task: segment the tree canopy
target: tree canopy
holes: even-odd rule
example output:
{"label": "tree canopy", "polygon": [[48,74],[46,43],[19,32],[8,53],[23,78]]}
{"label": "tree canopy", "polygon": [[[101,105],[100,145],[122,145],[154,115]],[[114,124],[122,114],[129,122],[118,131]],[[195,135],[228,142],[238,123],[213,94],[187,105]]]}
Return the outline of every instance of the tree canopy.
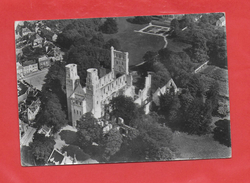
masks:
{"label": "tree canopy", "polygon": [[98,144],[102,139],[103,134],[101,126],[98,123],[97,119],[90,113],[87,113],[81,117],[77,122],[77,133],[78,141],[81,147],[84,149],[87,147],[91,146],[93,142],[97,143]]}
{"label": "tree canopy", "polygon": [[39,164],[44,165],[47,161],[49,157],[53,150],[55,143],[54,139],[51,137],[46,137],[43,135],[36,138],[34,138],[33,143],[32,141],[29,145],[31,149],[32,154],[34,157],[38,165]]}
{"label": "tree canopy", "polygon": [[216,126],[213,131],[214,139],[220,143],[228,147],[231,147],[231,143],[230,130],[230,121],[225,119],[224,120],[220,120],[216,122],[215,123]]}
{"label": "tree canopy", "polygon": [[111,112],[111,116],[113,116],[117,118],[122,117],[120,118],[124,119],[125,124],[127,124],[131,125],[132,120],[135,119],[139,111],[139,110],[131,97],[127,97],[123,95],[119,95],[119,96],[112,99],[109,104],[112,110]]}
{"label": "tree canopy", "polygon": [[116,18],[107,18],[103,25],[99,27],[101,28],[100,29],[103,33],[108,34],[113,34],[118,32],[118,28],[117,23],[115,19]]}

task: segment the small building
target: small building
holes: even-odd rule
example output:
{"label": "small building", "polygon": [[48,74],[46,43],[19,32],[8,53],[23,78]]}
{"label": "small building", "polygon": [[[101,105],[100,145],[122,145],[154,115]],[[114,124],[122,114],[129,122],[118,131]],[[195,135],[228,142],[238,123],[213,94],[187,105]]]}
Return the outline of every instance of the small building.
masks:
{"label": "small building", "polygon": [[43,46],[43,38],[36,33],[35,35],[34,33],[34,37],[31,39],[33,39],[32,42],[32,47],[35,48],[39,47],[42,48]]}
{"label": "small building", "polygon": [[22,78],[23,76],[23,66],[18,62],[16,62],[17,78],[18,80]]}
{"label": "small building", "polygon": [[36,101],[32,101],[31,105],[28,106],[27,111],[28,121],[33,121],[38,113],[40,108],[41,102],[39,98],[38,97]]}
{"label": "small building", "polygon": [[40,70],[44,69],[45,68],[50,67],[51,63],[50,58],[49,58],[45,55],[39,58],[38,59],[38,66]]}
{"label": "small building", "polygon": [[55,42],[56,42],[56,41],[58,37],[57,33],[56,35],[55,33],[52,37],[52,41]]}
{"label": "small building", "polygon": [[58,36],[56,36],[58,35],[52,32],[52,31],[45,28],[41,28],[40,31],[41,29],[41,36],[45,38],[46,38],[46,40],[55,42],[56,41]]}
{"label": "small building", "polygon": [[38,64],[35,62],[31,60],[29,61],[25,61],[23,64],[23,75],[26,75],[30,73],[38,71]]}
{"label": "small building", "polygon": [[24,36],[28,35],[32,33],[31,30],[26,27],[24,28],[22,28],[22,36]]}
{"label": "small building", "polygon": [[20,140],[22,138],[27,131],[29,126],[27,126],[29,125],[23,122],[23,121],[19,119],[19,130]]}
{"label": "small building", "polygon": [[22,48],[16,48],[16,56],[20,55],[21,57],[23,54]]}
{"label": "small building", "polygon": [[47,126],[48,125],[44,125],[39,129],[38,134],[43,134],[46,136],[44,137],[49,137],[51,134],[52,130],[53,129]]}
{"label": "small building", "polygon": [[53,149],[52,153],[51,154],[48,159],[47,164],[48,165],[66,165],[73,164],[74,159],[68,156],[67,157],[67,152],[66,152],[63,154],[59,151],[57,149]]}
{"label": "small building", "polygon": [[220,27],[224,27],[226,23],[225,16],[220,17],[222,18],[218,18],[220,19],[216,21],[216,26]]}
{"label": "small building", "polygon": [[32,143],[34,133],[36,132],[36,128],[31,127],[29,126],[23,136],[21,137],[20,142],[20,146],[28,146],[31,141]]}
{"label": "small building", "polygon": [[18,99],[18,103],[19,103],[27,99],[28,91],[28,86],[23,83],[24,82],[18,81],[17,84]]}

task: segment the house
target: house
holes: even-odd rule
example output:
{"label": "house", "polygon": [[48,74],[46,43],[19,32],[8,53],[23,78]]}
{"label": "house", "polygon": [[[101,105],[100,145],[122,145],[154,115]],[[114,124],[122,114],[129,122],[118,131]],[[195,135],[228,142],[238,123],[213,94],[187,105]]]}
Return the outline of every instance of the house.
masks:
{"label": "house", "polygon": [[18,99],[18,103],[19,103],[27,99],[28,91],[28,86],[23,83],[24,82],[18,81],[17,84]]}
{"label": "house", "polygon": [[22,48],[16,48],[16,56],[20,55],[21,57],[23,54]]}
{"label": "house", "polygon": [[54,149],[53,150],[51,154],[48,159],[47,164],[48,165],[66,165],[73,164],[74,160],[74,159],[68,156],[67,157],[67,152],[64,153],[64,154],[59,151],[60,150]]}
{"label": "house", "polygon": [[23,121],[19,119],[19,130],[20,140],[22,138],[27,131],[29,126],[27,126],[29,125],[23,122]]}
{"label": "house", "polygon": [[59,47],[55,47],[51,49],[53,50],[47,54],[52,56],[50,58],[54,61],[62,61],[63,59],[62,53]]}
{"label": "house", "polygon": [[20,142],[20,146],[28,146],[31,141],[32,143],[34,133],[36,132],[36,128],[31,127],[29,126],[23,136],[21,137]]}
{"label": "house", "polygon": [[32,47],[35,48],[39,47],[42,48],[43,46],[43,41],[44,39],[40,36],[38,35],[40,34],[35,33],[32,38]]}
{"label": "house", "polygon": [[26,75],[30,73],[38,71],[38,65],[35,61],[29,60],[30,61],[25,61],[23,64],[23,75]]}
{"label": "house", "polygon": [[40,109],[41,102],[39,98],[38,97],[36,101],[32,101],[31,105],[28,106],[27,111],[28,121],[33,121],[38,113]]}
{"label": "house", "polygon": [[18,62],[16,62],[17,78],[18,80],[22,78],[23,76],[23,66]]}
{"label": "house", "polygon": [[41,32],[41,36],[45,38],[46,38],[46,40],[55,42],[56,41],[58,36],[56,36],[58,35],[52,32],[52,31],[45,28],[41,28],[40,30]]}
{"label": "house", "polygon": [[225,17],[225,16],[220,17],[222,18],[218,18],[220,19],[216,21],[216,26],[219,27],[224,27],[226,22]]}
{"label": "house", "polygon": [[43,134],[46,136],[44,137],[49,137],[51,134],[52,130],[53,129],[47,126],[48,125],[43,125],[39,130],[37,133],[39,134]]}
{"label": "house", "polygon": [[32,33],[32,31],[26,27],[22,28],[22,36],[24,36],[28,35]]}
{"label": "house", "polygon": [[56,41],[58,37],[57,33],[56,35],[55,33],[52,37],[52,41],[55,42],[56,42]]}
{"label": "house", "polygon": [[50,58],[49,58],[45,55],[39,58],[38,59],[38,66],[40,70],[44,69],[45,68],[50,67],[51,63]]}

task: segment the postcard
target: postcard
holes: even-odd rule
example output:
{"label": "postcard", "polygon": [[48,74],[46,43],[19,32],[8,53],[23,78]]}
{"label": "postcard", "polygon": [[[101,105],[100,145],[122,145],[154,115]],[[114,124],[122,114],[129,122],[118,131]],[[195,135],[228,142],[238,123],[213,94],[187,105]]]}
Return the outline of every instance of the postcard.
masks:
{"label": "postcard", "polygon": [[187,14],[123,17],[80,19],[23,21],[15,21],[16,60],[21,162],[22,166],[67,165],[80,164],[117,163],[224,158],[231,158],[230,118],[226,36],[226,18],[224,13],[207,13],[203,14]]}

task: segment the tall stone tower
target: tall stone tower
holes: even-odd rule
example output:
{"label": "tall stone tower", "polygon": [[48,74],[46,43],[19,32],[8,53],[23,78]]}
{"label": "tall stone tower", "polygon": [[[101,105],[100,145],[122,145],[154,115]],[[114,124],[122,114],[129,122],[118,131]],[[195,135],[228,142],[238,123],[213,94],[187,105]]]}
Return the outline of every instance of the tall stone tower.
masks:
{"label": "tall stone tower", "polygon": [[93,113],[95,117],[97,117],[96,115],[96,111],[95,111],[97,107],[98,103],[98,93],[97,86],[99,82],[98,71],[98,70],[94,68],[91,68],[87,70],[86,87],[86,110],[87,112],[91,112]]}
{"label": "tall stone tower", "polygon": [[129,63],[128,52],[123,52],[115,50],[114,47],[111,47],[111,69],[113,73],[114,71],[114,75],[117,76],[117,74],[124,74],[128,75],[129,73]]}
{"label": "tall stone tower", "polygon": [[66,70],[66,91],[67,101],[68,115],[68,119],[72,119],[71,108],[71,101],[70,97],[73,93],[77,85],[79,84],[80,80],[80,79],[77,73],[77,65],[75,64],[69,64],[65,66]]}

